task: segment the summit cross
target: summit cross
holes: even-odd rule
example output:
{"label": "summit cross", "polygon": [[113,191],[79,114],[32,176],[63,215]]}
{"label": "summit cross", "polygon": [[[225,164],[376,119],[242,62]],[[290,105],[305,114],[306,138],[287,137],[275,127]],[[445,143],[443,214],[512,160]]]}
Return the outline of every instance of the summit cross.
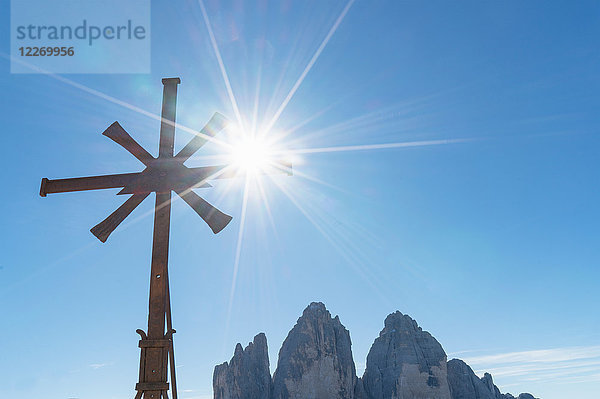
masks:
{"label": "summit cross", "polygon": [[[114,122],[102,133],[120,145],[145,165],[143,172],[62,179],[42,179],[40,193],[44,198],[47,194],[113,188],[121,188],[118,195],[131,194],[129,198],[102,222],[92,228],[91,232],[101,241],[105,242],[118,225],[152,192],[156,193],[149,301],[148,324],[147,332],[137,329],[141,337],[138,345],[141,349],[140,360],[139,381],[136,385],[135,399],[168,399],[167,365],[170,364],[172,398],[177,399],[174,352],[172,334],[176,332],[172,327],[168,272],[168,258],[172,191],[182,198],[208,225],[216,235],[231,221],[232,217],[220,211],[191,190],[200,187],[211,187],[207,180],[231,177],[226,165],[187,168],[183,163],[227,125],[227,118],[216,112],[199,134],[195,136],[174,156],[174,142],[177,89],[180,78],[162,78],[163,92],[159,146],[159,156],[155,158],[133,139],[118,122]],[[291,164],[281,163],[281,170],[291,174]]]}

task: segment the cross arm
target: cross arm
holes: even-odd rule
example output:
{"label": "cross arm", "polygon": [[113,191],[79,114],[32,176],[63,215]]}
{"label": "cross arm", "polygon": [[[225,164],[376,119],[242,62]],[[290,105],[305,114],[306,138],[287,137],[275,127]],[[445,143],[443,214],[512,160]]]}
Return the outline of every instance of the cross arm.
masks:
{"label": "cross arm", "polygon": [[[190,188],[204,187],[208,180],[221,179],[227,179],[239,177],[243,174],[232,165],[218,165],[214,166],[208,166],[182,169],[183,173],[177,176],[178,183],[173,185],[175,191]],[[263,173],[267,175],[276,174],[285,174],[289,176],[293,175],[291,162],[283,160],[274,160]],[[133,193],[129,191],[123,191],[118,194]]]}
{"label": "cross arm", "polygon": [[143,194],[134,194],[116,210],[103,221],[95,226],[90,230],[94,236],[95,236],[102,242],[106,242],[109,236],[126,217],[150,194],[148,192]]}
{"label": "cross arm", "polygon": [[[203,182],[207,180],[220,179],[226,179],[238,177],[244,173],[238,169],[233,165],[222,164],[224,165],[207,166],[188,168],[181,180],[190,186],[199,182]],[[271,174],[285,174],[289,176],[293,175],[292,168],[292,163],[285,160],[278,159],[271,162],[262,174],[270,175]]]}
{"label": "cross arm", "polygon": [[40,196],[45,197],[47,194],[91,190],[123,187],[132,183],[139,177],[141,173],[126,173],[124,174],[118,174],[98,176],[61,179],[53,179],[43,178],[41,182],[40,192]]}
{"label": "cross arm", "polygon": [[176,192],[209,226],[214,233],[216,234],[223,230],[232,219],[232,217],[220,211],[195,193],[190,189],[185,190],[176,190]]}
{"label": "cross arm", "polygon": [[[142,177],[144,172],[131,173],[60,179],[53,179],[43,178],[41,182],[40,192],[40,196],[44,197],[48,194],[125,187],[119,194],[129,194],[154,191],[145,187],[141,190],[139,177]],[[177,188],[182,190],[191,187],[210,187],[206,180],[230,178],[240,175],[239,173],[227,165],[219,165],[217,166],[190,168],[181,169],[183,173],[176,175],[176,183],[170,185],[169,189]],[[278,166],[274,172],[286,173],[291,176],[291,164],[283,161],[279,161],[275,163]]]}
{"label": "cross arm", "polygon": [[155,158],[150,154],[126,132],[122,126],[118,122],[114,122],[101,134],[111,139],[128,151],[145,165],[148,166]]}
{"label": "cross arm", "polygon": [[207,137],[213,137],[225,127],[227,123],[227,119],[220,113],[216,112],[205,126],[201,130],[202,135],[197,135],[184,146],[175,157],[182,163],[188,159],[206,143]]}

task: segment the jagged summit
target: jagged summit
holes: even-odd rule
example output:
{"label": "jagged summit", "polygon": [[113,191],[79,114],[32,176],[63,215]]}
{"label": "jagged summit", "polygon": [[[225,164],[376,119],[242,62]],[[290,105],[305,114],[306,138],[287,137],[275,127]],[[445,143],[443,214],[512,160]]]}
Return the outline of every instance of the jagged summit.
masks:
{"label": "jagged summit", "polygon": [[370,398],[426,398],[447,399],[451,398],[447,380],[447,374],[446,355],[441,345],[427,332],[422,330],[413,318],[398,311],[386,317],[383,329],[373,344],[368,354],[366,369],[362,379],[365,391]]}
{"label": "jagged summit", "polygon": [[321,302],[311,302],[304,310],[301,317],[297,320],[297,324],[303,322],[307,322],[311,321],[320,320],[324,322],[331,320],[340,324],[341,325],[340,321],[338,316],[332,317],[330,312],[326,309],[325,305]]}
{"label": "jagged summit", "polygon": [[225,362],[215,367],[213,378],[214,399],[270,399],[271,395],[271,377],[269,367],[269,362],[266,336],[263,332],[255,336],[253,341],[244,349],[240,343],[236,345],[233,358],[229,362]]}
{"label": "jagged summit", "polygon": [[448,380],[451,393],[453,399],[495,399],[501,393],[493,383],[490,376],[487,372],[484,378],[479,379],[468,365],[460,359],[453,359],[448,362],[447,368],[448,370]]}
{"label": "jagged summit", "polygon": [[399,311],[395,311],[387,316],[384,322],[384,329],[382,332],[386,331],[390,329],[399,328],[404,329],[423,330],[418,325],[416,321],[409,316],[404,314]]}
{"label": "jagged summit", "polygon": [[312,312],[325,312],[329,314],[329,312],[326,308],[324,304],[321,302],[311,302],[303,312],[303,314],[309,313]]}
{"label": "jagged summit", "polygon": [[[342,324],[338,316],[333,317],[322,302],[312,302],[303,312],[286,338],[279,352],[277,367],[272,379],[269,370],[269,363],[266,336],[261,332],[244,348],[238,342],[231,360],[215,367],[213,385],[215,399],[516,399],[510,394],[502,394],[493,382],[492,376],[487,373],[480,379],[466,363],[458,359],[447,360],[446,354],[438,341],[429,333],[421,328],[413,318],[398,311],[386,316],[383,328],[369,351],[365,373],[361,379],[356,376],[349,332]],[[531,394],[520,394],[517,399],[535,399]]]}
{"label": "jagged summit", "polygon": [[282,399],[295,398],[299,399],[314,398],[353,398],[354,387],[356,382],[355,367],[351,350],[351,342],[349,333],[341,323],[338,317],[333,318],[323,303],[313,302],[306,309],[286,338],[280,350],[278,363],[273,378],[273,399]]}

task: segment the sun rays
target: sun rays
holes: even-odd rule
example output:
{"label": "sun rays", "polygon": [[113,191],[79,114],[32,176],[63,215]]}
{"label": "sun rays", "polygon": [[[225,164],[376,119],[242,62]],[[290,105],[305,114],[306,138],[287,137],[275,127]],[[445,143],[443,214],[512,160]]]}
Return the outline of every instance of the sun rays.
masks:
{"label": "sun rays", "polygon": [[[230,290],[228,304],[227,315],[231,314],[237,281],[237,278],[242,247],[245,228],[246,216],[248,199],[249,185],[249,177],[246,177],[244,187],[240,219],[240,223],[237,236],[237,242],[236,246],[233,270]],[[226,331],[228,330],[230,318],[228,316],[227,321]]]}
{"label": "sun rays", "polygon": [[354,2],[354,0],[350,0],[346,5],[323,40],[298,78],[266,127],[265,130],[268,133],[277,122],[279,118],[298,89],[324,49],[342,21],[350,8]]}
{"label": "sun rays", "polygon": [[[190,157],[190,162],[222,161],[229,166],[210,176],[207,181],[225,174],[236,178],[215,188],[217,202],[237,190],[242,190],[241,206],[234,216],[237,221],[231,278],[227,300],[226,326],[224,335],[226,339],[240,281],[240,272],[244,266],[244,248],[250,235],[246,233],[251,214],[263,211],[273,235],[277,235],[278,222],[273,215],[274,203],[272,190],[283,195],[331,246],[350,269],[366,283],[374,293],[386,301],[383,278],[377,274],[377,267],[369,264],[368,256],[353,245],[353,239],[358,236],[364,238],[367,233],[343,219],[346,215],[337,215],[320,208],[318,203],[310,201],[315,192],[325,193],[326,189],[345,190],[303,167],[303,163],[310,163],[310,157],[336,153],[394,150],[412,147],[425,147],[467,143],[478,139],[470,138],[423,139],[419,132],[419,125],[411,122],[425,117],[428,98],[413,99],[393,106],[371,108],[368,112],[329,125],[319,124],[318,128],[310,128],[343,101],[339,98],[334,102],[315,111],[306,118],[286,118],[290,112],[298,91],[352,8],[354,0],[348,1],[340,12],[335,14],[334,21],[313,51],[296,79],[288,82],[279,79],[271,96],[261,96],[265,83],[262,64],[258,65],[255,80],[250,82],[254,92],[248,105],[236,99],[235,69],[228,70],[223,55],[227,55],[226,49],[222,53],[203,0],[197,0],[208,39],[227,99],[223,96],[225,105],[229,101],[234,118],[218,139],[176,122],[176,129],[204,138],[213,145],[214,154]],[[45,74],[65,84],[154,120],[161,121],[161,116],[59,75]],[[147,211],[123,224],[121,231],[149,217],[153,211]],[[365,139],[366,133],[381,128],[389,129],[388,136]],[[289,88],[284,96],[276,96],[279,87]],[[289,164],[293,164],[294,179],[288,181],[284,175],[292,173]],[[261,109],[260,104],[270,104],[265,111]],[[282,125],[292,126],[286,130]],[[174,195],[172,201],[180,198]]]}
{"label": "sun rays", "polygon": [[[270,175],[266,170],[284,159],[298,165],[305,161],[305,157],[317,154],[385,150],[466,143],[473,140],[468,138],[452,139],[408,140],[395,142],[328,145],[324,146],[314,146],[325,136],[354,129],[372,129],[380,123],[391,123],[397,131],[397,117],[406,117],[425,100],[418,99],[399,106],[382,109],[308,133],[301,130],[328,112],[336,103],[322,109],[302,121],[295,123],[293,128],[279,131],[275,130],[287,107],[348,13],[354,1],[348,1],[281,102],[270,116],[259,113],[259,102],[273,103],[274,95],[266,99],[261,98],[263,64],[258,65],[252,105],[248,109],[249,130],[245,125],[244,111],[240,109],[206,9],[202,0],[198,0],[211,44],[231,106],[236,116],[237,125],[229,131],[226,142],[230,143],[227,160],[244,177],[242,206],[235,250],[231,283],[228,301],[224,339],[226,343],[238,283],[239,273],[242,263],[249,208],[249,196],[258,195],[257,206],[265,210],[273,232],[278,232],[273,218],[268,190],[264,184],[267,180],[286,197],[346,262],[348,266],[366,282],[375,293],[387,301],[382,289],[383,283],[368,266],[368,257],[356,250],[350,235],[335,222],[331,222],[331,215],[321,211],[300,192],[300,182],[293,183],[287,188],[279,177]],[[294,176],[307,184],[339,189],[315,176],[303,172],[295,167]],[[275,87],[276,92],[284,82],[280,79]],[[220,156],[196,157],[197,161]]]}
{"label": "sun rays", "polygon": [[211,43],[214,53],[219,65],[219,67],[227,92],[229,98],[237,120],[237,123],[241,126],[243,126],[243,122],[242,117],[237,104],[225,66],[222,59],[220,51],[215,38],[209,18],[204,5],[203,0],[198,0],[199,5],[203,16],[204,22],[208,31]]}

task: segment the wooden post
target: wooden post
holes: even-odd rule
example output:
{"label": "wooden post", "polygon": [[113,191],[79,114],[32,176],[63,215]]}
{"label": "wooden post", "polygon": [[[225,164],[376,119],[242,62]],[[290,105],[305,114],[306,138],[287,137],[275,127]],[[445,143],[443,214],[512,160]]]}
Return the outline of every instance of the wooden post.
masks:
{"label": "wooden post", "polygon": [[[149,301],[148,340],[165,340],[166,286],[167,278],[171,200],[171,190],[164,192],[157,192],[156,197],[153,242]],[[173,156],[177,86],[180,82],[180,78],[162,79],[164,87],[162,107],[159,152],[158,162],[165,163],[169,162]],[[145,354],[146,358],[144,366],[144,383],[158,383],[156,387],[167,386],[167,360],[168,346],[148,347]],[[145,390],[143,399],[160,399],[163,391],[166,395],[166,390]]]}

